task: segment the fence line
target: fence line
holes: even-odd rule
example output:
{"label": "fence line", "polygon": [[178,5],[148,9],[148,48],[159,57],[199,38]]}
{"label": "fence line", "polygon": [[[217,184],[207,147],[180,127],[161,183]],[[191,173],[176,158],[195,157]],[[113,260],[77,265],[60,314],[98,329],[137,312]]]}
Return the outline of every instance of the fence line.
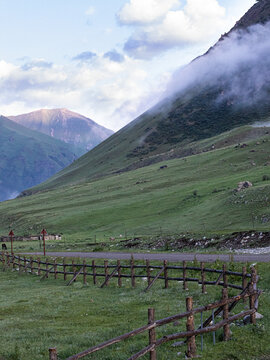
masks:
{"label": "fence line", "polygon": [[[158,320],[155,320],[155,309],[148,309],[148,324],[144,326],[94,346],[84,351],[69,357],[65,360],[76,360],[106,348],[112,345],[120,342],[147,331],[149,332],[149,345],[144,348],[129,358],[128,360],[135,360],[149,353],[150,353],[150,360],[156,360],[157,356],[156,351],[157,347],[167,342],[183,338],[186,338],[187,350],[186,355],[191,358],[196,356],[196,336],[216,331],[221,328],[223,328],[223,338],[226,342],[230,337],[230,331],[229,324],[239,319],[249,316],[252,324],[256,324],[255,314],[256,310],[255,305],[255,298],[260,295],[260,291],[254,289],[254,285],[251,281],[243,293],[231,298],[228,297],[228,288],[222,288],[222,300],[218,302],[213,303],[197,308],[193,309],[193,301],[192,297],[186,298],[186,312],[162,319]],[[195,330],[194,315],[208,311],[213,309],[217,309],[216,313],[223,311],[223,319],[217,323],[212,325],[201,326]],[[161,339],[156,340],[156,328],[184,318],[186,318],[186,327],[187,331],[163,336]],[[250,309],[231,316],[229,316],[229,305],[236,304],[241,300],[248,298],[254,300],[250,300]]]}
{"label": "fence line", "polygon": [[[84,284],[87,284],[87,278],[91,277],[95,286],[97,283],[97,278],[105,278],[101,286],[103,287],[108,285],[113,278],[118,278],[118,286],[121,287],[123,278],[130,278],[132,287],[136,287],[136,279],[146,279],[148,285],[145,291],[151,288],[154,283],[158,280],[164,281],[164,287],[168,288],[170,281],[183,281],[183,289],[187,290],[189,282],[196,282],[200,284],[202,288],[202,293],[206,293],[206,285],[213,285],[232,288],[242,290],[246,287],[247,282],[253,275],[248,273],[246,267],[242,267],[242,272],[231,271],[227,270],[226,265],[223,265],[222,269],[217,269],[207,268],[202,261],[199,266],[188,266],[186,261],[183,261],[182,265],[170,265],[165,260],[162,265],[150,265],[150,261],[146,260],[145,264],[135,264],[133,256],[127,266],[117,259],[117,264],[109,265],[108,260],[104,260],[104,265],[97,265],[94,259],[91,264],[87,264],[85,260],[76,264],[74,260],[67,264],[65,257],[59,264],[56,260],[50,261],[47,257],[44,262],[39,258],[35,259],[31,256],[28,260],[25,256],[10,254],[7,252],[2,252],[0,258],[3,266],[8,267],[12,266],[14,268],[17,266],[20,272],[29,270],[33,274],[35,273],[43,279],[47,278],[53,273],[55,280],[59,275],[63,275],[64,280],[67,280],[67,276],[71,275],[73,280],[68,283],[69,285],[79,277],[83,277]],[[217,280],[207,280],[206,274],[218,274]],[[180,276],[168,276],[172,270],[178,270]],[[231,276],[239,280],[239,285],[228,281]],[[198,273],[198,277],[190,277],[190,271]],[[145,274],[136,274],[136,269],[145,271]],[[125,269],[128,273],[124,273]]]}
{"label": "fence line", "polygon": [[[105,278],[101,286],[107,286],[110,280],[117,278],[119,288],[122,284],[122,278],[131,278],[131,287],[135,287],[135,278],[146,278],[148,282],[147,290],[159,279],[165,281],[165,288],[169,286],[169,281],[183,281],[183,289],[187,289],[188,282],[196,282],[201,285],[203,294],[206,292],[206,285],[222,286],[222,297],[220,301],[208,304],[194,309],[192,297],[186,298],[186,312],[155,321],[155,309],[148,309],[148,323],[144,326],[104,342],[72,356],[65,360],[76,360],[141,333],[148,331],[149,335],[149,344],[127,360],[135,360],[149,353],[151,360],[157,360],[157,348],[167,342],[178,339],[185,338],[187,347],[186,356],[191,357],[196,357],[196,336],[215,331],[223,327],[223,338],[226,342],[230,336],[229,324],[248,315],[252,324],[256,324],[255,314],[258,307],[258,298],[261,292],[257,288],[258,276],[255,268],[251,267],[251,274],[247,273],[247,267],[243,267],[241,272],[229,271],[224,264],[221,269],[206,268],[204,263],[200,263],[200,267],[188,266],[185,260],[181,266],[169,265],[165,260],[162,265],[156,265],[150,266],[150,261],[146,260],[145,265],[135,264],[132,256],[129,265],[121,264],[120,260],[117,260],[117,265],[109,265],[108,260],[104,260],[104,265],[97,265],[93,259],[91,265],[85,262],[76,264],[74,260],[69,264],[64,257],[62,263],[57,263],[56,259],[52,262],[47,259],[43,261],[18,255],[2,252],[0,259],[4,268],[8,267],[17,268],[21,272],[28,272],[41,276],[41,280],[47,278],[52,273],[57,280],[58,274],[62,274],[66,281],[68,275],[73,276],[67,285],[75,281],[79,276],[83,276],[83,283],[87,282],[87,276],[91,276],[95,285],[97,284],[97,277]],[[156,328],[186,318],[186,331],[164,336],[159,339],[156,338]],[[249,309],[231,316],[228,315],[240,301],[249,299]],[[49,360],[57,360],[57,349],[52,347],[49,351]],[[229,298],[228,293],[228,288],[242,290],[240,294]],[[178,270],[182,272],[182,277],[176,277],[168,276],[169,270]],[[201,313],[201,325],[195,330],[194,316]],[[205,276],[210,273],[219,275],[215,281],[208,281]],[[230,276],[234,276],[240,281],[241,286],[228,282]],[[188,277],[188,271],[198,272],[198,278]],[[203,314],[208,311],[213,312],[203,323]],[[222,312],[222,321],[215,323],[214,319]],[[145,270],[145,275],[136,274],[136,269]],[[151,271],[157,270],[157,275],[151,275]],[[122,269],[128,270],[129,274],[123,274]],[[89,267],[92,271],[88,272]],[[96,272],[102,270],[103,272]]]}

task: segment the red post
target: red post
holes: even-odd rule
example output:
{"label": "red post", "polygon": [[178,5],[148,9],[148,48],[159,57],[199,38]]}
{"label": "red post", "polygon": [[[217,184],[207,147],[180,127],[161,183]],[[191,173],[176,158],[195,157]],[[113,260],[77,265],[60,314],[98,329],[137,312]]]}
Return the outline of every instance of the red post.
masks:
{"label": "red post", "polygon": [[46,256],[45,241],[45,236],[47,233],[47,232],[43,227],[43,230],[41,232],[43,238],[43,242],[44,256]]}
{"label": "red post", "polygon": [[10,238],[11,242],[11,256],[13,253],[13,240],[14,232],[11,230],[9,233]]}

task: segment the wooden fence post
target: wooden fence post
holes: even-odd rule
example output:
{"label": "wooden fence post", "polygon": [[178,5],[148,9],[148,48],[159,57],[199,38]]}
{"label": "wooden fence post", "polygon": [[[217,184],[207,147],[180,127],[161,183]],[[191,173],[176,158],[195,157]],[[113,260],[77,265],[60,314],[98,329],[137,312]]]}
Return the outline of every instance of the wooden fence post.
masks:
{"label": "wooden fence post", "polygon": [[150,285],[151,281],[151,276],[150,265],[150,261],[148,260],[146,260],[146,266],[147,278],[148,286]]}
{"label": "wooden fence post", "polygon": [[92,260],[92,265],[93,279],[93,284],[96,285],[96,273],[95,260]]}
{"label": "wooden fence post", "polygon": [[19,254],[18,256],[18,260],[19,274],[21,271],[21,258]]}
{"label": "wooden fence post", "polygon": [[10,257],[8,252],[6,252],[6,256],[7,260],[6,263],[7,261],[7,266],[10,267]]}
{"label": "wooden fence post", "polygon": [[1,254],[2,254],[2,262],[4,266],[5,264],[5,254],[3,250]]}
{"label": "wooden fence post", "polygon": [[[187,338],[187,349],[188,347],[186,354],[188,358],[191,358],[196,356],[196,346],[195,335],[194,335]],[[195,330],[194,319],[194,315],[188,315],[187,318],[186,327],[187,331],[193,331]],[[188,297],[187,299],[186,297],[186,308],[187,312],[192,311],[193,307],[193,301],[192,297]]]}
{"label": "wooden fence post", "polygon": [[63,258],[63,270],[64,276],[64,280],[65,282],[67,278],[66,267],[66,260],[67,259]]}
{"label": "wooden fence post", "polygon": [[121,270],[121,264],[120,260],[117,260],[117,265],[118,271],[117,269],[118,273],[118,286],[121,287],[122,285]]}
{"label": "wooden fence post", "polygon": [[49,351],[49,360],[57,360],[57,349],[55,348],[50,348]]}
{"label": "wooden fence post", "polygon": [[15,256],[13,252],[12,253],[12,266],[14,270],[16,266],[15,263]]}
{"label": "wooden fence post", "polygon": [[169,288],[168,287],[168,273],[167,264],[167,260],[164,260],[164,273],[165,285],[165,289]]}
{"label": "wooden fence post", "polygon": [[54,278],[57,279],[57,259],[54,259]]}
{"label": "wooden fence post", "polygon": [[[249,297],[249,301],[250,309],[256,309],[257,311],[258,303],[256,299],[257,281],[257,273],[255,267],[252,267],[251,270],[251,283],[249,287],[250,296]],[[254,313],[250,315],[250,323],[252,324],[256,324],[256,314]]]}
{"label": "wooden fence post", "polygon": [[83,282],[86,286],[87,282],[87,273],[86,260],[83,260]]}
{"label": "wooden fence post", "polygon": [[107,280],[109,275],[108,270],[108,260],[104,260],[104,266],[105,280],[105,286],[108,286],[108,284]]}
{"label": "wooden fence post", "polygon": [[204,262],[201,262],[201,278],[202,292],[203,294],[206,293],[205,277],[205,272],[204,270],[205,266]]}
{"label": "wooden fence post", "polygon": [[46,278],[50,277],[49,276],[49,272],[48,269],[49,271],[48,259],[47,257],[46,260]]}
{"label": "wooden fence post", "polygon": [[130,261],[131,271],[131,284],[134,289],[135,286],[135,278],[134,263],[134,258],[132,254]]}
{"label": "wooden fence post", "polygon": [[33,273],[33,257],[30,257],[30,269],[32,275]]}
{"label": "wooden fence post", "polygon": [[186,261],[183,261],[183,288],[184,290],[188,290],[186,278],[187,277],[186,274],[186,270],[187,272],[186,267]]}
{"label": "wooden fence post", "polygon": [[[77,275],[76,274],[76,268],[75,263],[73,258],[72,261],[72,267],[73,271],[72,269],[73,273],[73,276]],[[76,279],[74,279],[74,282],[76,282]]]}
{"label": "wooden fence post", "polygon": [[[149,345],[153,345],[156,344],[156,333],[155,328],[149,330]],[[151,324],[155,322],[155,309],[151,308],[149,309],[148,310],[148,324]],[[154,348],[154,349],[150,351],[150,360],[155,360],[157,359],[156,352],[156,348]]]}
{"label": "wooden fence post", "polygon": [[[230,326],[229,324],[225,324],[223,328],[223,337],[224,341],[228,341],[230,337]],[[229,316],[229,306],[227,302],[223,307],[223,320],[227,320]],[[226,301],[228,301],[228,290],[227,288],[223,288],[222,291],[222,299]]]}
{"label": "wooden fence post", "polygon": [[24,258],[24,271],[27,272],[27,263],[25,255]]}
{"label": "wooden fence post", "polygon": [[41,274],[41,269],[40,258],[39,257],[37,258],[38,264],[38,276],[42,275]]}
{"label": "wooden fence post", "polygon": [[226,275],[227,268],[226,264],[223,264],[222,270],[223,272],[223,287],[226,288],[228,287],[228,283],[227,274]]}

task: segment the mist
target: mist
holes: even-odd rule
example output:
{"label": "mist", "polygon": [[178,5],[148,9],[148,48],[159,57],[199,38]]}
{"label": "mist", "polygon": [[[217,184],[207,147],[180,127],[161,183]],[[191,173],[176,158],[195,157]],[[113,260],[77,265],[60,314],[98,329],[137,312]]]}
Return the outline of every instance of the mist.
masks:
{"label": "mist", "polygon": [[220,95],[220,99],[235,99],[238,105],[249,106],[260,101],[265,100],[269,97],[270,65],[270,21],[264,25],[254,25],[245,30],[241,30],[235,31],[226,36],[213,47],[205,55],[198,58],[186,66],[179,69],[173,74],[171,79],[168,84],[163,97],[170,98],[184,94],[190,88],[197,86],[209,87],[214,86],[224,87],[224,91]]}

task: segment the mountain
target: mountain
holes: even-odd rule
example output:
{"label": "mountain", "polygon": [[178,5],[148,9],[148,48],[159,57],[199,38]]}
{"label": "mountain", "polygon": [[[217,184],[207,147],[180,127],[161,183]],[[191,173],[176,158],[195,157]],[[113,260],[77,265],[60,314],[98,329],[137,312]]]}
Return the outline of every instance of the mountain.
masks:
{"label": "mountain", "polygon": [[270,115],[270,104],[269,100],[270,88],[270,25],[267,21],[270,17],[269,0],[262,0],[253,6],[227,35],[222,36],[219,42],[205,54],[188,65],[175,73],[167,89],[166,98],[115,134],[43,184],[30,192],[66,185],[86,182],[99,177],[134,169],[167,159],[189,155],[212,148],[209,144],[206,148],[197,148],[196,143],[237,127],[254,123],[260,121],[269,121]]}
{"label": "mountain", "polygon": [[0,162],[0,201],[15,197],[24,189],[38,184],[45,180],[63,168],[71,163],[78,157],[79,153],[73,146],[32,130],[30,130],[0,115],[0,151],[1,155]]}
{"label": "mountain", "polygon": [[25,114],[16,116],[8,116],[8,118],[30,129],[38,131],[55,138],[74,145],[75,146],[83,149],[83,153],[87,152],[113,134],[113,131],[99,125],[92,120],[86,117],[66,109],[44,109]]}
{"label": "mountain", "polygon": [[[251,26],[236,29],[225,36],[207,53],[175,73],[168,87],[165,98],[153,108],[143,114],[131,123],[45,182],[22,193],[20,198],[0,205],[0,230],[6,233],[9,226],[22,233],[38,231],[44,226],[52,232],[65,232],[69,243],[90,245],[96,237],[100,241],[127,233],[132,237],[170,234],[176,237],[180,234],[223,234],[255,228],[261,231],[269,229],[270,215],[269,201],[270,193],[269,155],[270,151],[270,128],[266,126],[270,120],[270,24],[264,20],[270,15],[269,1],[261,0],[239,21],[243,24],[247,23]],[[242,181],[249,181],[253,185],[239,192],[235,190]],[[255,10],[255,14],[251,22],[250,15]]]}

